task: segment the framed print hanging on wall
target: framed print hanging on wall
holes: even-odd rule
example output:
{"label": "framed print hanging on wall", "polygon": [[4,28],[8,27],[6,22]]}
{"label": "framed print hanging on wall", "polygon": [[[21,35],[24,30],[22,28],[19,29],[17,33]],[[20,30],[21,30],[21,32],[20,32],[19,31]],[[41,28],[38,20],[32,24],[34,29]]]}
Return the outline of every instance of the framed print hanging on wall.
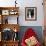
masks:
{"label": "framed print hanging on wall", "polygon": [[26,7],[25,10],[25,20],[30,21],[36,21],[37,19],[37,8],[35,7]]}

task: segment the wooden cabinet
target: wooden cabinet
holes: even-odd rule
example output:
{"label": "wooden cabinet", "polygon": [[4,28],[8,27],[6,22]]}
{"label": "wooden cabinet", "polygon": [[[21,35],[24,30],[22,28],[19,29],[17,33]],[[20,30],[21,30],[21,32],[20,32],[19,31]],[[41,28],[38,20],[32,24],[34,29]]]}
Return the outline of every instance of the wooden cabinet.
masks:
{"label": "wooden cabinet", "polygon": [[4,41],[6,42],[2,42],[3,46],[18,46],[18,41]]}
{"label": "wooden cabinet", "polygon": [[0,42],[0,46],[18,46],[18,42],[20,41],[7,41],[3,42]]}
{"label": "wooden cabinet", "polygon": [[[20,27],[18,23],[18,18],[19,18],[19,7],[0,7],[0,32],[2,33],[0,35],[1,35],[1,38],[0,39],[2,40],[0,41],[0,46],[18,46],[18,39],[16,40],[16,36],[17,38],[19,37],[17,36],[19,31],[19,27]],[[7,33],[5,34],[5,32]],[[7,36],[5,36],[6,34]],[[4,36],[6,37],[4,38]],[[9,39],[11,37],[11,39]],[[7,39],[9,40],[7,41]],[[12,34],[11,34],[12,31]],[[9,36],[11,36],[9,37]],[[5,35],[4,34],[5,34]],[[4,36],[3,36],[4,35]],[[3,37],[2,37],[3,36]],[[8,38],[7,37],[8,37]]]}
{"label": "wooden cabinet", "polygon": [[[9,24],[9,20],[12,18],[9,18],[10,16],[15,19],[16,17],[16,24],[18,24],[18,20],[19,12],[19,7],[0,7],[0,18],[1,24]],[[14,19],[14,21],[15,21],[15,20]],[[14,24],[15,24],[15,23],[14,22]]]}

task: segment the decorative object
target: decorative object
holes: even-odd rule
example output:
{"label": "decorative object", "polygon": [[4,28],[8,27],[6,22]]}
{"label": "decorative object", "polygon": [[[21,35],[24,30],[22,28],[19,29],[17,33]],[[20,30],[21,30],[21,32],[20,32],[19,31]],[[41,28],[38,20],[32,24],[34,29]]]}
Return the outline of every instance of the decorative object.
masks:
{"label": "decorative object", "polygon": [[35,7],[26,7],[25,10],[25,20],[29,21],[33,21],[37,20],[37,8]]}
{"label": "decorative object", "polygon": [[9,15],[9,10],[2,10],[2,15]]}
{"label": "decorative object", "polygon": [[5,24],[8,24],[8,19],[9,18],[5,19]]}
{"label": "decorative object", "polygon": [[14,32],[17,32],[17,29],[15,27]]}
{"label": "decorative object", "polygon": [[15,32],[14,35],[13,39],[15,40],[13,41],[18,40],[18,32]]}
{"label": "decorative object", "polygon": [[9,14],[12,15],[16,15],[18,12],[15,10],[10,10]]}
{"label": "decorative object", "polygon": [[3,16],[5,15],[3,15],[2,22],[4,24],[8,24],[8,15]]}
{"label": "decorative object", "polygon": [[10,28],[6,28],[4,30],[3,29],[2,40],[7,41],[12,39],[12,30]]}

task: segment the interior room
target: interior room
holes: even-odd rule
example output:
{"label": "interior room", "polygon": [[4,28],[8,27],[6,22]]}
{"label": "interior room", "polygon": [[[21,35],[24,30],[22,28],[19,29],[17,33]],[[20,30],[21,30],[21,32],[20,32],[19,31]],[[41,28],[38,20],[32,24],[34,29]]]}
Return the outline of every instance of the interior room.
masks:
{"label": "interior room", "polygon": [[[0,0],[0,46],[46,46],[46,32],[45,34],[46,28],[46,1],[44,0]],[[27,31],[28,31],[28,32],[27,33]]]}

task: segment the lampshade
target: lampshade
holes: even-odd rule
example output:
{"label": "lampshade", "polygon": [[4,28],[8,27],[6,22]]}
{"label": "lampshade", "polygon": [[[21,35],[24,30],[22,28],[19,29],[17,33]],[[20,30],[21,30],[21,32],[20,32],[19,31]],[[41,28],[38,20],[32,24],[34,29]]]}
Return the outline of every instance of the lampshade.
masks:
{"label": "lampshade", "polygon": [[14,32],[17,32],[17,29],[15,27]]}

